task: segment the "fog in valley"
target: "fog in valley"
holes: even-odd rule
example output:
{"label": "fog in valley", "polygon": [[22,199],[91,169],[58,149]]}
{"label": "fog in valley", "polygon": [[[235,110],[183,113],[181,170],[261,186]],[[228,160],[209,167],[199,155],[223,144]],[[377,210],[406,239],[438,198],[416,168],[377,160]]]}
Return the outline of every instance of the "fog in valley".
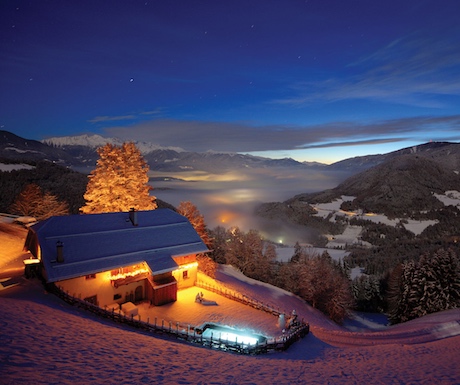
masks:
{"label": "fog in valley", "polygon": [[[285,244],[293,244],[297,241],[302,242],[308,242],[308,230],[304,227],[294,227],[272,221],[268,222],[254,216],[254,210],[260,203],[273,202],[282,202],[298,194],[319,191],[335,187],[348,176],[343,173],[313,170],[295,170],[283,168],[277,169],[255,169],[236,171],[218,175],[201,172],[161,173],[150,170],[150,183],[154,188],[152,194],[158,198],[177,207],[181,201],[191,201],[205,217],[205,221],[210,230],[219,225],[228,228],[236,226],[245,231],[256,229],[260,231],[263,236],[273,241]],[[162,178],[166,180],[156,180]]]}

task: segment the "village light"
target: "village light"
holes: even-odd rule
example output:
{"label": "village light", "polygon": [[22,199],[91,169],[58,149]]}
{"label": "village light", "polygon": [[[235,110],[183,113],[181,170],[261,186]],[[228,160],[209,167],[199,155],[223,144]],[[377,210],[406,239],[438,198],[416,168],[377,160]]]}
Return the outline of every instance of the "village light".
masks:
{"label": "village light", "polygon": [[149,273],[149,269],[144,267],[131,271],[123,272],[113,275],[110,276],[110,280],[115,281],[120,279],[124,279],[128,277],[134,277],[141,274]]}

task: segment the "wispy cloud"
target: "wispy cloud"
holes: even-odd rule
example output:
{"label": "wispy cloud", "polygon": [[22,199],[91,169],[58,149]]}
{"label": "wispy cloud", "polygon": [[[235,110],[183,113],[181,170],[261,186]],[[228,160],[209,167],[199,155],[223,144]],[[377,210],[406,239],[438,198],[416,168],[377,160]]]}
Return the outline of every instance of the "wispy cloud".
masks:
{"label": "wispy cloud", "polygon": [[119,126],[106,129],[107,135],[119,137],[126,140],[135,139],[153,142],[162,146],[173,146],[180,147],[186,150],[203,152],[211,150],[222,152],[246,152],[291,150],[303,148],[347,146],[361,144],[398,142],[407,139],[425,141],[427,136],[437,132],[440,140],[452,140],[460,131],[460,115],[435,117],[417,117],[379,121],[367,123],[345,122],[334,122],[326,124],[305,126],[284,126],[280,125],[252,126],[241,123],[231,123],[169,120],[156,120],[135,124],[128,127]]}
{"label": "wispy cloud", "polygon": [[111,122],[116,121],[135,120],[137,116],[133,115],[122,115],[120,116],[97,116],[94,118],[87,121],[91,123]]}
{"label": "wispy cloud", "polygon": [[405,137],[401,138],[394,138],[376,139],[362,140],[350,141],[328,142],[317,144],[310,144],[299,146],[299,148],[306,149],[322,148],[345,147],[350,147],[360,145],[374,145],[390,143],[395,143],[404,141],[409,139]]}
{"label": "wispy cloud", "polygon": [[101,123],[121,121],[141,121],[147,119],[152,119],[153,116],[160,117],[165,113],[166,109],[163,107],[156,107],[151,110],[141,111],[124,115],[118,115],[113,116],[107,115],[101,116],[97,116],[87,121],[90,123]]}
{"label": "wispy cloud", "polygon": [[412,35],[405,38],[398,39],[367,56],[362,57],[348,65],[347,75],[333,76],[325,80],[305,82],[301,81],[290,85],[293,96],[272,101],[275,103],[301,106],[319,101],[326,102],[355,99],[366,100],[376,100],[381,102],[431,108],[443,108],[442,104],[436,96],[443,95],[449,95],[460,96],[460,44],[453,40],[439,40]]}

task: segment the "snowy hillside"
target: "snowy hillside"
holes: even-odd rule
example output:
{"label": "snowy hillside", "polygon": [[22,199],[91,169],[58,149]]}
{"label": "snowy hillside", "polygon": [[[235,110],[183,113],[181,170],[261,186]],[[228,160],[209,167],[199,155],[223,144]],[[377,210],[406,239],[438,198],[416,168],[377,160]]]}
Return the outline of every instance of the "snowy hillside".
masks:
{"label": "snowy hillside", "polygon": [[[2,327],[0,350],[0,368],[3,384],[47,384],[51,383],[136,384],[306,384],[417,384],[452,384],[460,382],[458,359],[460,355],[460,309],[438,313],[392,327],[387,327],[365,314],[356,315],[353,320],[354,332],[338,326],[295,296],[272,286],[246,278],[229,266],[222,266],[218,272],[217,279],[219,283],[248,296],[289,310],[294,309],[311,324],[311,333],[284,352],[255,356],[242,356],[187,344],[157,335],[153,336],[98,318],[80,309],[68,305],[55,296],[46,293],[38,281],[21,278],[22,243],[25,233],[11,234],[0,232],[0,242],[7,238],[9,247],[0,254],[0,323]],[[230,316],[260,322],[257,312],[247,311],[246,306],[228,307],[216,296],[218,305],[202,307],[190,300],[182,304],[190,316],[202,315],[209,318]],[[180,313],[167,315],[177,317]]]}

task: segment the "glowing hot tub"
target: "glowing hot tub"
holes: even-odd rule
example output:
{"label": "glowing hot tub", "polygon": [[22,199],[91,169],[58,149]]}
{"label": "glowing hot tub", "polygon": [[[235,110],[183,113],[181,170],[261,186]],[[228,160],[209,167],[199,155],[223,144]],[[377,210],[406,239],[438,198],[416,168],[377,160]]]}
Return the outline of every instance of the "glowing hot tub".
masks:
{"label": "glowing hot tub", "polygon": [[254,345],[266,342],[267,338],[261,335],[255,334],[249,331],[235,329],[231,327],[218,325],[217,324],[207,323],[201,328],[203,337],[210,338],[214,340],[228,341],[230,342],[241,343],[245,345]]}

